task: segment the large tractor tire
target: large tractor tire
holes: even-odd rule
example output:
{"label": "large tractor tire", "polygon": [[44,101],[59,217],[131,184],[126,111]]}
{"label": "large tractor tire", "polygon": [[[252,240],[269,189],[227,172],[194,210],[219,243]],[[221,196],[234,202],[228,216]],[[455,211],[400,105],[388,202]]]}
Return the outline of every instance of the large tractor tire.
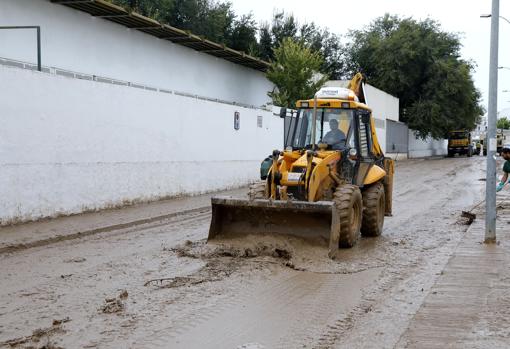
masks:
{"label": "large tractor tire", "polygon": [[344,248],[350,248],[354,246],[359,238],[362,218],[362,198],[361,193],[358,187],[354,185],[342,185],[335,190],[334,197],[335,206],[338,211],[340,219],[339,247]]}
{"label": "large tractor tire", "polygon": [[377,182],[364,190],[363,195],[363,214],[362,219],[361,234],[366,237],[373,237],[380,236],[383,230],[385,211],[385,195],[383,183]]}
{"label": "large tractor tire", "polygon": [[254,183],[250,186],[248,195],[250,200],[259,199],[263,199],[267,198],[266,193],[266,181],[261,181]]}

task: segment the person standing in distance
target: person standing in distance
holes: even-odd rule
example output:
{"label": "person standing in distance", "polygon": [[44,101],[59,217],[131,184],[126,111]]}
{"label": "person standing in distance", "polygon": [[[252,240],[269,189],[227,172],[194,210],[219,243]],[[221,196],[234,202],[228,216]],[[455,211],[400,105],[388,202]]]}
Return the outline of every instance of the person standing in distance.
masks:
{"label": "person standing in distance", "polygon": [[503,171],[504,173],[502,177],[500,182],[498,184],[496,190],[498,192],[502,190],[505,185],[508,181],[510,170],[510,148],[509,148],[504,147],[501,151],[501,156],[506,160],[503,166]]}

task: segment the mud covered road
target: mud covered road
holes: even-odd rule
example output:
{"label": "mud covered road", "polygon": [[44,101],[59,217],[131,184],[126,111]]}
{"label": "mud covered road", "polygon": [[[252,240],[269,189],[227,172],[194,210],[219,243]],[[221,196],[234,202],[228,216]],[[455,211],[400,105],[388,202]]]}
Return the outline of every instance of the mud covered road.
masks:
{"label": "mud covered road", "polygon": [[263,244],[253,238],[227,245],[205,245],[210,220],[210,209],[196,210],[148,224],[22,250],[0,254],[0,347],[15,348],[345,348],[386,348],[405,347],[399,341],[467,227],[458,223],[461,210],[468,208],[482,198],[484,157],[403,161],[397,162],[394,199],[394,216],[386,219],[383,237],[364,239],[353,249],[339,251],[336,260],[329,260],[323,248],[306,246],[297,240],[269,239]]}

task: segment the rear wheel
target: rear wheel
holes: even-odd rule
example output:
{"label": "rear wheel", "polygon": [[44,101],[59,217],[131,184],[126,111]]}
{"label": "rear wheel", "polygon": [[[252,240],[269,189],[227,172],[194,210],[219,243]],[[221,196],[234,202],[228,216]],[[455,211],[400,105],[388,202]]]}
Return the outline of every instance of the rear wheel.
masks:
{"label": "rear wheel", "polygon": [[335,190],[334,197],[334,202],[340,218],[339,247],[345,248],[349,248],[354,246],[359,238],[362,218],[362,200],[361,193],[358,187],[354,185],[342,185]]}
{"label": "rear wheel", "polygon": [[265,199],[266,197],[266,181],[260,181],[250,185],[250,186],[248,195],[250,200],[259,199]]}
{"label": "rear wheel", "polygon": [[363,213],[361,231],[361,235],[369,237],[373,237],[381,235],[382,233],[384,221],[385,205],[385,195],[383,183],[378,182],[365,189],[363,193]]}

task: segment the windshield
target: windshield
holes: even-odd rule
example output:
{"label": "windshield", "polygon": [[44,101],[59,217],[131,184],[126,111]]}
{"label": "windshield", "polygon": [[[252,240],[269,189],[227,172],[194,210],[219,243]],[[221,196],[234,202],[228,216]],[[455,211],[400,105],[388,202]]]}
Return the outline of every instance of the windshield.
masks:
{"label": "windshield", "polygon": [[464,132],[453,132],[451,133],[450,134],[450,139],[464,139],[468,138],[468,133]]}
{"label": "windshield", "polygon": [[[340,150],[346,147],[350,131],[353,118],[354,110],[350,109],[317,108],[317,118],[315,138],[315,145],[320,142],[327,143],[331,149]],[[294,148],[309,148],[313,142],[312,138],[313,132],[313,109],[300,109],[298,113],[297,124],[292,130],[293,134],[291,135],[292,139],[288,143]]]}

